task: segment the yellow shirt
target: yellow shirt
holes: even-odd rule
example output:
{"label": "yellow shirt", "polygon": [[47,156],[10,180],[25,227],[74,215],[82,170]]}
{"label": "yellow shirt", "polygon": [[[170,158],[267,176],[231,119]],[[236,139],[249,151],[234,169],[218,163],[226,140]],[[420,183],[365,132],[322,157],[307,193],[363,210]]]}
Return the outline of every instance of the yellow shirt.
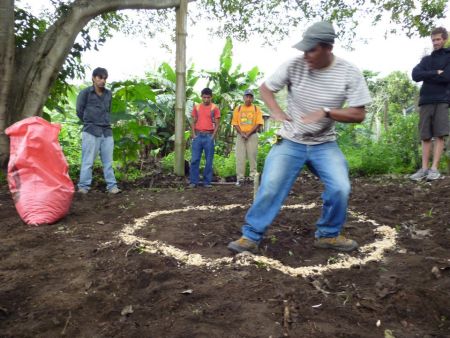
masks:
{"label": "yellow shirt", "polygon": [[255,125],[263,125],[264,123],[261,111],[259,107],[252,104],[251,106],[241,105],[236,107],[233,113],[232,124],[234,126],[238,125],[242,132],[248,132],[252,130]]}

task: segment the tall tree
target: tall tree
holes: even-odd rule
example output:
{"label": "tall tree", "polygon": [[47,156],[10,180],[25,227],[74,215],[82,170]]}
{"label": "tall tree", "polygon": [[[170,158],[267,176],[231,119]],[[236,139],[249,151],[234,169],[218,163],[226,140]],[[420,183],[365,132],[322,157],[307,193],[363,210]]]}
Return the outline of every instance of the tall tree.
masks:
{"label": "tall tree", "polygon": [[0,1],[0,133],[0,161],[3,167],[8,153],[8,141],[4,132],[5,128],[12,123],[30,116],[42,115],[42,109],[51,87],[72,47],[77,36],[89,21],[100,14],[125,9],[161,9],[179,6],[179,0],[86,0],[76,0],[65,6],[57,20],[44,32],[31,43],[24,48],[15,48],[14,15],[14,0]]}

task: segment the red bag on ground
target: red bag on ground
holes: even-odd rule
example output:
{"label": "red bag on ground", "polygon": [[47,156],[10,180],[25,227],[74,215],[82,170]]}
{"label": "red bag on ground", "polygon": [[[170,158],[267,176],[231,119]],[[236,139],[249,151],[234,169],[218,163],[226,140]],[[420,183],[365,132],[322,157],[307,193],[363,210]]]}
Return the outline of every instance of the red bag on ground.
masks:
{"label": "red bag on ground", "polygon": [[24,222],[31,225],[48,224],[56,222],[68,213],[74,193],[74,186],[68,174],[68,165],[58,140],[58,135],[62,126],[58,124],[52,124],[39,117],[30,117],[14,124],[4,131],[10,138],[10,159],[8,165],[8,184],[14,200],[16,209]]}

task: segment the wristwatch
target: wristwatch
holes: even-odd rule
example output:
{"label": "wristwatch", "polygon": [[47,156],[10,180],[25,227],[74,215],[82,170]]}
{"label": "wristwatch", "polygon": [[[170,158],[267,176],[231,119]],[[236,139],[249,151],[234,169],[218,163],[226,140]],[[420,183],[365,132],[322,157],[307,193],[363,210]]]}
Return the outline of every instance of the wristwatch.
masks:
{"label": "wristwatch", "polygon": [[323,107],[322,109],[325,113],[325,117],[327,118],[331,118],[330,115],[331,109],[327,107]]}

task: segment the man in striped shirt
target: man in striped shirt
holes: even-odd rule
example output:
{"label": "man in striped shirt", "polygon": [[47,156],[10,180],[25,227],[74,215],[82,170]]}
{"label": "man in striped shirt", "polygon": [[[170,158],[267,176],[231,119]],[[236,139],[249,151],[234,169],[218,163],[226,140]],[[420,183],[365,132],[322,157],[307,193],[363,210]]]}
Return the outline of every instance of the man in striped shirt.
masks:
{"label": "man in striped shirt", "polygon": [[[320,178],[324,185],[322,213],[316,225],[314,246],[318,248],[328,248],[343,251],[351,251],[357,249],[358,243],[341,235],[341,231],[346,220],[350,185],[347,162],[336,142],[335,121],[347,123],[359,123],[365,119],[365,107],[372,101],[365,81],[360,71],[352,64],[334,55],[332,51],[336,35],[333,26],[327,22],[318,22],[307,29],[302,40],[294,47],[305,53],[283,64],[260,87],[261,96],[270,110],[272,119],[283,122],[279,135],[279,142],[273,146],[266,159],[261,184],[253,204],[246,215],[241,238],[228,244],[228,248],[234,252],[250,251],[256,253],[259,245],[268,228],[278,213],[293,184],[305,165]],[[288,87],[288,99],[287,112],[282,111],[273,94],[285,87]]]}

